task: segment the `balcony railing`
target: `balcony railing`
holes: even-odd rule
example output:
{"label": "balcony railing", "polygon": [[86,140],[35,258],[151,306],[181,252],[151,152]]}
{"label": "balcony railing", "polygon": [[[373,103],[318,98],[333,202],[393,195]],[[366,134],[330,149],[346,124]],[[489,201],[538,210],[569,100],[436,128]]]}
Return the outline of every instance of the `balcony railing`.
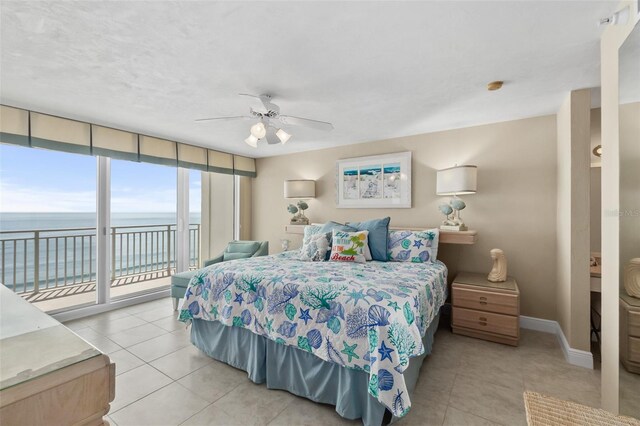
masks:
{"label": "balcony railing", "polygon": [[[68,228],[64,229],[52,229],[0,231],[0,282],[17,293],[36,293],[40,291],[93,282],[96,278],[95,264],[96,254],[96,228]],[[171,224],[123,226],[111,227],[111,278],[112,282],[118,278],[158,272],[170,275],[175,271],[176,253],[176,224]],[[189,268],[197,268],[200,261],[200,224],[189,224]]]}

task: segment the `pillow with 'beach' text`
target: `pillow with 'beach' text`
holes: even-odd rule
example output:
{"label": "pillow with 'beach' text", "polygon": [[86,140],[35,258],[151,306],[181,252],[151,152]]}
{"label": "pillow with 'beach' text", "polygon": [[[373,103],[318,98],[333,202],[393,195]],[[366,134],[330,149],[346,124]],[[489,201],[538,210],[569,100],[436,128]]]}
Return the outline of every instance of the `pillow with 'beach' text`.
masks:
{"label": "pillow with 'beach' text", "polygon": [[365,249],[368,245],[368,231],[360,231],[350,232],[335,230],[334,228],[332,235],[332,247],[330,261],[352,262],[363,263],[366,261],[365,256]]}

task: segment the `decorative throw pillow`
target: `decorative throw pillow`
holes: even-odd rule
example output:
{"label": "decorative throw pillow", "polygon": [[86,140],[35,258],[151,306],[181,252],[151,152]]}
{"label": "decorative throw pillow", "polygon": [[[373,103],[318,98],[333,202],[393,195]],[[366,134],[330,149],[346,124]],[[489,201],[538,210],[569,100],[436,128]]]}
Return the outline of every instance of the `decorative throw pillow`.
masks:
{"label": "decorative throw pillow", "polygon": [[386,217],[381,219],[377,219],[361,222],[347,222],[347,226],[354,228],[359,231],[365,230],[369,231],[368,240],[368,245],[370,249],[371,256],[373,260],[383,261],[383,262],[387,261],[387,242],[390,217]]}
{"label": "decorative throw pillow", "polygon": [[437,255],[439,235],[439,230],[436,228],[415,232],[406,230],[396,231],[390,231],[388,239],[388,261],[425,262],[435,262]]}
{"label": "decorative throw pillow", "polygon": [[368,244],[368,231],[346,232],[344,231],[334,230],[332,234],[332,246],[330,260],[335,261],[354,262],[363,263],[366,261],[365,256],[365,248]]}
{"label": "decorative throw pillow", "polygon": [[322,261],[326,260],[326,254],[330,251],[331,243],[331,233],[321,232],[321,226],[313,225],[305,226],[304,231],[303,244],[300,250],[300,260],[309,261]]}
{"label": "decorative throw pillow", "polygon": [[[330,237],[330,247],[332,243],[332,231],[336,230],[348,232],[354,232],[359,230],[348,225],[337,223],[339,222],[330,221],[321,226],[320,232],[327,232]],[[369,244],[365,245],[365,249],[364,253],[366,261],[372,261],[372,255],[370,249]],[[329,260],[330,249],[326,256],[326,260]],[[385,239],[386,242],[386,236]]]}

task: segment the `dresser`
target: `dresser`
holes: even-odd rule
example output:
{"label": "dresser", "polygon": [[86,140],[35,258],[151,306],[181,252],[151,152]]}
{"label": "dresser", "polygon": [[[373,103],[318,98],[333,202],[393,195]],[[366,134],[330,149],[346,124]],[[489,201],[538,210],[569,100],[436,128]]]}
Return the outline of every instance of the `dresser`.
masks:
{"label": "dresser", "polygon": [[452,329],[454,333],[515,346],[518,345],[520,330],[519,325],[520,293],[515,279],[509,276],[506,282],[493,283],[487,280],[487,274],[460,272],[456,277],[452,285]]}
{"label": "dresser", "polygon": [[114,399],[115,383],[115,364],[111,363],[108,357],[64,326],[0,284],[0,425],[108,425],[103,419],[109,409],[109,403]]}
{"label": "dresser", "polygon": [[640,374],[640,299],[632,297],[621,291],[620,298],[620,356],[623,366],[630,372]]}

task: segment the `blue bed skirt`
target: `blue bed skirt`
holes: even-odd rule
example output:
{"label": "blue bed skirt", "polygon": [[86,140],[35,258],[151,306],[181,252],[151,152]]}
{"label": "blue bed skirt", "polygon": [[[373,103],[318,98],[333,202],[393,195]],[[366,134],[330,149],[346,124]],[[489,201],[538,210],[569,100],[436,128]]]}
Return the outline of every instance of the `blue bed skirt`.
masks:
{"label": "blue bed skirt", "polygon": [[[366,372],[347,368],[322,360],[314,355],[294,347],[280,344],[243,328],[226,326],[216,321],[193,319],[190,339],[194,345],[211,357],[247,372],[249,379],[256,383],[266,383],[267,388],[286,390],[294,394],[316,402],[334,405],[338,414],[347,419],[356,419],[361,418],[365,426],[378,426],[389,423],[395,420],[384,406],[367,392],[369,376]],[[416,385],[423,360],[431,351],[439,320],[438,314],[428,328],[424,338],[425,353],[418,357],[411,358],[404,375],[407,387],[411,396]]]}

